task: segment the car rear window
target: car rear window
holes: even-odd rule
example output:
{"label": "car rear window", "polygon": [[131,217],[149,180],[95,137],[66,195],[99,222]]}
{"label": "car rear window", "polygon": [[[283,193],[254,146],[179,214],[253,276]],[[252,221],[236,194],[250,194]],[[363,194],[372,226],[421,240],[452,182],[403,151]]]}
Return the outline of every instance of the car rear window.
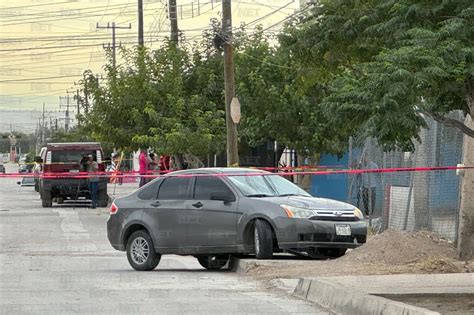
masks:
{"label": "car rear window", "polygon": [[96,154],[95,150],[78,150],[76,151],[51,151],[52,158],[52,162],[55,163],[59,162],[68,163],[79,163],[83,157],[92,154],[94,158],[95,161],[96,159]]}
{"label": "car rear window", "polygon": [[157,198],[158,187],[161,182],[161,180],[157,180],[147,184],[147,185],[142,188],[138,194],[138,198],[142,199],[143,200],[153,200]]}
{"label": "car rear window", "polygon": [[188,199],[188,190],[191,179],[190,177],[169,177],[164,180],[159,189],[158,195],[158,199],[165,200],[183,200]]}

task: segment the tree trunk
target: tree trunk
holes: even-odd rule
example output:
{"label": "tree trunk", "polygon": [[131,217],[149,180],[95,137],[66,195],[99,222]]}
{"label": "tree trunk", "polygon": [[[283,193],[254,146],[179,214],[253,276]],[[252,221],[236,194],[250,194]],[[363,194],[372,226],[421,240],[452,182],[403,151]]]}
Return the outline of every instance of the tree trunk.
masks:
{"label": "tree trunk", "polygon": [[[474,176],[474,170],[469,169],[464,171],[464,175],[462,177],[461,189],[460,193],[461,195],[459,219],[458,241],[457,246],[459,255],[461,259],[469,259],[474,257]],[[464,135],[463,148],[463,164],[466,166],[474,166],[474,138]],[[469,128],[474,128],[474,86],[469,90],[468,88],[467,100],[470,111],[470,115],[466,115],[465,123]]]}

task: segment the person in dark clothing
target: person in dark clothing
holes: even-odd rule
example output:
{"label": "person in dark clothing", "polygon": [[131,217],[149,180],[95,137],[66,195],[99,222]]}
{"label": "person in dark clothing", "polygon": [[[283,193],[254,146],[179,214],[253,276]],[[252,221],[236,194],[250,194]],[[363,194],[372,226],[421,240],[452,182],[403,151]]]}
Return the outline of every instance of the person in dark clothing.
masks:
{"label": "person in dark clothing", "polygon": [[93,156],[92,155],[88,155],[87,164],[87,172],[90,173],[89,178],[88,176],[90,195],[92,204],[91,205],[91,209],[95,209],[97,205],[97,196],[99,180],[98,173],[97,175],[98,169],[98,163],[93,160]]}

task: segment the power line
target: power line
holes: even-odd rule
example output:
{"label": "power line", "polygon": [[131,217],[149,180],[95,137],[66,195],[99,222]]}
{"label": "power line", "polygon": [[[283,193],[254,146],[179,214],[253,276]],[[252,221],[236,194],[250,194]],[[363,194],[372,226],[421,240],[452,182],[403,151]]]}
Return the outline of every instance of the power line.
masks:
{"label": "power line", "polygon": [[0,9],[14,9],[27,8],[43,6],[47,6],[60,4],[71,3],[70,1],[62,1],[64,2],[46,3],[39,4],[33,5],[35,4],[31,5],[20,6],[12,7],[1,7]]}
{"label": "power line", "polygon": [[[34,23],[46,23],[58,21],[63,21],[65,17],[59,17],[61,18],[47,20],[29,19],[23,20],[20,22],[12,23],[0,24],[0,26],[9,26],[25,24]],[[87,14],[89,15],[84,15],[77,17],[72,16],[68,17],[68,19],[81,20],[86,20],[83,18],[101,16],[104,14]],[[95,12],[99,12],[103,10],[97,10],[99,11],[95,11]],[[129,12],[132,13],[132,12],[133,11]]]}
{"label": "power line", "polygon": [[[13,15],[0,15],[2,19],[10,17],[17,18],[19,18],[27,16],[35,16],[37,15],[44,16],[48,17],[48,15],[53,15],[49,17],[54,17],[60,15],[64,17],[64,16],[75,15],[83,14],[83,12],[81,11],[92,10],[107,7],[108,7],[107,5],[105,6],[93,6],[85,8],[71,9],[64,9],[56,11],[41,11],[37,13],[29,13],[23,14],[25,13]],[[112,7],[116,7],[113,9],[118,10],[122,9],[120,8],[131,6],[130,4],[118,4],[116,5],[112,5],[108,8]],[[74,14],[72,14],[68,13],[68,11],[72,13]],[[84,12],[87,13],[89,12]]]}
{"label": "power line", "polygon": [[64,76],[46,77],[33,78],[21,79],[16,79],[0,80],[0,83],[15,82],[19,82],[30,81],[39,80],[52,79],[63,78],[76,77],[79,75],[64,75]]}
{"label": "power line", "polygon": [[[61,20],[65,18],[71,19],[81,19],[85,17],[93,17],[100,16],[105,14],[112,15],[117,13],[102,13],[105,10],[97,8],[103,8],[108,6],[96,6],[94,7],[85,8],[79,9],[67,9],[59,11],[48,12],[44,12],[31,14],[23,14],[15,16],[11,16],[14,18],[2,22],[8,22],[6,23],[0,24],[0,26],[6,26],[22,24],[26,24],[32,21],[36,23],[43,23]],[[127,4],[112,5],[108,8],[113,7],[112,10],[121,10],[120,14],[124,13],[123,9],[134,5],[129,3]],[[42,17],[24,18],[25,15],[46,15]],[[129,10],[125,13],[135,13],[135,10]],[[66,14],[67,11],[71,11],[74,14]],[[79,12],[75,13],[73,12],[80,11],[88,11],[86,10],[91,10],[87,12]],[[93,14],[90,13],[96,13],[101,12],[99,15]],[[60,13],[55,15],[51,13]],[[50,16],[47,15],[51,14]],[[59,19],[55,18],[58,17]]]}

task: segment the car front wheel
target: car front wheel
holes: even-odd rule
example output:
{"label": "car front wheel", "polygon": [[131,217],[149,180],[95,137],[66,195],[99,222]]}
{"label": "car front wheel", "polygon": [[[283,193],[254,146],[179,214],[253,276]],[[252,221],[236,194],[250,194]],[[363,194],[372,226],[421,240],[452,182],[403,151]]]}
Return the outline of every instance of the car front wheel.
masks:
{"label": "car front wheel", "polygon": [[128,240],[126,248],[128,261],[133,268],[138,271],[148,271],[152,270],[160,263],[161,255],[155,252],[153,244],[151,238],[147,232],[142,230],[140,230],[133,233]]}
{"label": "car front wheel", "polygon": [[196,257],[201,265],[203,267],[209,270],[216,270],[220,269],[225,266],[228,261],[230,256],[228,255],[211,255],[207,256],[200,256]]}
{"label": "car front wheel", "polygon": [[269,223],[265,220],[257,219],[255,221],[254,238],[255,254],[257,259],[271,259],[273,255],[273,236],[271,228]]}

